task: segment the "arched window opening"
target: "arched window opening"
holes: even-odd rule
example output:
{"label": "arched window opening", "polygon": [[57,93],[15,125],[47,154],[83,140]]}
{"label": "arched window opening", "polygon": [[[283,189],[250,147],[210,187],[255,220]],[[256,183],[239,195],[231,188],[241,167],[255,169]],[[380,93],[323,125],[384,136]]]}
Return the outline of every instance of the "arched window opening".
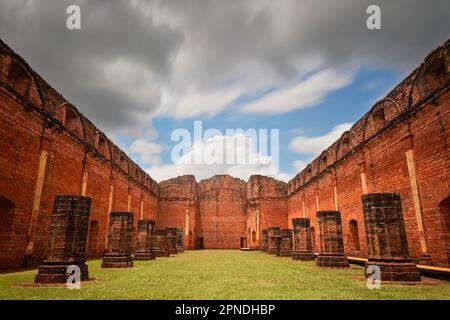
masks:
{"label": "arched window opening", "polygon": [[315,229],[314,227],[310,227],[311,241],[312,250],[315,251],[316,251],[316,244]]}
{"label": "arched window opening", "polygon": [[307,180],[311,179],[312,177],[312,169],[310,168],[307,169],[307,175],[306,173]]}
{"label": "arched window opening", "polygon": [[108,157],[109,154],[106,140],[103,136],[99,136],[98,141],[98,146],[97,150],[103,155],[107,157]]}
{"label": "arched window opening", "polygon": [[375,131],[379,130],[384,127],[385,123],[385,115],[384,108],[381,108],[379,109],[373,113],[373,122]]}
{"label": "arched window opening", "polygon": [[128,170],[125,156],[122,153],[119,158],[119,166],[126,172],[128,172]]}
{"label": "arched window opening", "polygon": [[341,141],[340,148],[340,155],[342,156],[344,155],[350,151],[350,141],[348,137],[346,137]]}
{"label": "arched window opening", "polygon": [[325,154],[324,156],[322,156],[320,164],[320,171],[323,171],[326,167],[327,169],[328,163],[328,158]]}
{"label": "arched window opening", "polygon": [[256,242],[256,232],[254,231],[252,231],[252,236],[251,240],[252,238],[252,243]]}
{"label": "arched window opening", "polygon": [[23,96],[28,97],[31,84],[31,81],[29,76],[25,69],[19,64],[15,62],[11,64],[8,75],[8,78],[10,86],[12,87]]}
{"label": "arched window opening", "polygon": [[66,111],[64,124],[66,128],[72,131],[78,135],[78,136],[82,136],[82,133],[81,124],[79,119],[73,110],[67,109]]}
{"label": "arched window opening", "polygon": [[98,221],[94,220],[90,222],[89,234],[88,239],[88,257],[95,257],[96,255],[98,236],[98,229],[99,225]]}
{"label": "arched window opening", "polygon": [[15,210],[15,205],[11,201],[4,197],[0,197],[0,253],[5,254],[11,247],[11,242],[10,238],[12,230]]}
{"label": "arched window opening", "polygon": [[444,249],[447,254],[447,259],[450,264],[450,196],[446,198],[439,204],[439,206],[443,221],[443,232],[442,236]]}
{"label": "arched window opening", "polygon": [[349,221],[349,229],[353,246],[353,247],[355,250],[356,251],[360,251],[360,244],[358,226],[358,222],[355,220],[353,219]]}

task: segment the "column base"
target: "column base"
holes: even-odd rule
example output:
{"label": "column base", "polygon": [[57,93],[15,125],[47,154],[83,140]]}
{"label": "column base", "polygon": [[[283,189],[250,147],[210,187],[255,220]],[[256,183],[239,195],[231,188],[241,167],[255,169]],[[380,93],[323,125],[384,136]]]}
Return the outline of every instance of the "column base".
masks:
{"label": "column base", "polygon": [[133,257],[133,260],[145,261],[148,260],[155,260],[155,254],[152,252],[136,252]]}
{"label": "column base", "polygon": [[73,265],[79,266],[81,272],[80,277],[80,281],[85,281],[89,279],[88,267],[84,262],[66,262],[59,260],[60,261],[45,260],[38,270],[38,273],[35,278],[35,283],[54,284],[59,284],[66,283],[68,278],[71,274],[67,273],[67,267]]}
{"label": "column base", "polygon": [[313,252],[311,251],[294,251],[296,250],[292,251],[292,259],[295,260],[307,261],[311,261],[315,260],[315,256]]}
{"label": "column base", "polygon": [[106,254],[105,255],[102,262],[101,267],[102,268],[126,268],[133,267],[133,259],[131,255]]}
{"label": "column base", "polygon": [[280,252],[279,256],[284,257],[291,257],[292,255],[292,250],[280,250]]}
{"label": "column base", "polygon": [[414,282],[421,281],[420,273],[416,266],[417,265],[410,261],[399,262],[401,261],[390,262],[388,261],[370,260],[365,264],[365,273],[366,277],[371,275],[367,275],[366,271],[368,266],[373,265],[380,267],[381,275],[381,281]]}
{"label": "column base", "polygon": [[320,267],[337,268],[343,268],[350,267],[347,257],[343,254],[325,254],[319,253],[319,254],[316,259],[316,266]]}
{"label": "column base", "polygon": [[160,249],[154,249],[155,258],[156,257],[170,257],[170,252],[168,250]]}

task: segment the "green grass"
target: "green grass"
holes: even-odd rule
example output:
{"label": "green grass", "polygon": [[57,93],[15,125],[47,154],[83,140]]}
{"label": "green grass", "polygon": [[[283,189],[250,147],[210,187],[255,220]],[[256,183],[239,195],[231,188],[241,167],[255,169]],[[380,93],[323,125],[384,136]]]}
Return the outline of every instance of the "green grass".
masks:
{"label": "green grass", "polygon": [[383,284],[380,290],[367,290],[362,267],[356,266],[346,269],[322,269],[315,267],[313,262],[305,262],[293,261],[289,258],[274,257],[257,251],[247,252],[236,250],[206,250],[202,251],[190,251],[167,258],[159,258],[155,261],[135,262],[135,267],[128,269],[100,269],[101,260],[88,261],[90,276],[96,280],[83,283],[80,290],[70,290],[63,286],[48,286],[40,287],[30,286],[34,279],[37,270],[26,271],[4,274],[0,274],[0,299],[450,299],[450,282],[424,278],[420,285]]}

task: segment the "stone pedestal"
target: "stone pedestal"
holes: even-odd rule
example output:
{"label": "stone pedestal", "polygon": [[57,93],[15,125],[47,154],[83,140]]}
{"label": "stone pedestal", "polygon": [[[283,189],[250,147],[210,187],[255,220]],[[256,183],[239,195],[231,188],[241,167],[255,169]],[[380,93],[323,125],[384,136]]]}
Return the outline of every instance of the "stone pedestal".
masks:
{"label": "stone pedestal", "polygon": [[50,229],[49,248],[49,256],[39,268],[38,273],[35,278],[35,283],[66,283],[68,278],[71,274],[67,273],[67,267],[74,265],[80,268],[81,281],[89,280],[88,267],[85,263],[85,256],[91,204],[91,198],[81,196],[65,195],[57,195],[54,200]]}
{"label": "stone pedestal", "polygon": [[155,260],[155,255],[153,251],[153,235],[155,222],[156,221],[152,220],[145,219],[138,222],[137,239],[136,251],[134,255],[134,260]]}
{"label": "stone pedestal", "polygon": [[285,257],[290,257],[292,256],[293,242],[293,234],[292,229],[281,229],[280,250],[280,256]]}
{"label": "stone pedestal", "polygon": [[281,231],[279,227],[271,227],[269,228],[268,229],[268,237],[269,241],[268,242],[268,254],[279,255],[280,255],[280,247]]}
{"label": "stone pedestal", "polygon": [[177,227],[177,242],[176,249],[177,247],[177,252],[182,253],[184,252],[183,237],[183,229],[179,227],[178,229]]}
{"label": "stone pedestal", "polygon": [[169,247],[169,240],[165,238],[167,233],[166,230],[155,230],[154,235],[154,239],[153,246],[154,244],[153,250],[156,257],[168,257],[170,256]]}
{"label": "stone pedestal", "polygon": [[264,229],[262,230],[261,247],[261,251],[263,252],[267,252],[268,250],[268,229]]}
{"label": "stone pedestal", "polygon": [[368,262],[366,262],[366,268],[371,265],[375,265],[380,268],[382,281],[421,281],[420,274],[416,266],[410,258],[403,215],[402,211],[400,195],[395,193],[381,193],[377,194],[367,194],[362,196],[362,200],[368,249]]}
{"label": "stone pedestal", "polygon": [[127,268],[133,266],[132,248],[133,228],[133,213],[129,212],[111,212],[110,216],[108,238],[107,248],[105,252],[101,266],[103,268]]}
{"label": "stone pedestal", "polygon": [[316,265],[320,267],[329,267],[338,268],[349,267],[348,259],[345,255],[344,250],[342,228],[340,211],[317,211],[317,220],[319,229],[320,243],[320,252],[316,260]]}
{"label": "stone pedestal", "polygon": [[169,250],[170,254],[176,254],[178,253],[177,249],[177,245],[178,233],[177,227],[167,227],[166,230],[167,234],[166,235],[167,239],[169,239]]}
{"label": "stone pedestal", "polygon": [[292,254],[292,259],[297,260],[310,261],[315,260],[315,256],[312,250],[311,235],[310,226],[310,222],[309,218],[294,218],[292,220],[294,236],[294,246]]}

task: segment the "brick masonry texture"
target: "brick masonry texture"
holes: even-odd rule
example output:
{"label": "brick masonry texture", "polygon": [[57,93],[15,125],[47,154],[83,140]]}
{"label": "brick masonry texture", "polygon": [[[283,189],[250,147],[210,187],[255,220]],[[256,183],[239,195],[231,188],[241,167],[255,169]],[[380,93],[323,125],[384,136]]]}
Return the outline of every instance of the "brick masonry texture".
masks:
{"label": "brick masonry texture", "polygon": [[51,228],[49,240],[49,256],[40,267],[35,278],[35,283],[66,283],[67,279],[71,273],[66,267],[74,265],[78,267],[80,271],[80,280],[84,281],[89,279],[88,267],[85,263],[86,247],[87,236],[91,203],[91,199],[87,197],[66,195],[60,195],[55,198],[54,203],[51,222]]}
{"label": "brick masonry texture", "polygon": [[106,247],[110,211],[134,212],[132,245],[136,245],[138,220],[155,219],[155,228],[182,227],[184,248],[239,248],[241,242],[252,249],[260,247],[263,228],[293,229],[292,218],[309,218],[314,251],[318,251],[319,236],[316,211],[341,211],[344,252],[350,256],[368,256],[368,251],[361,195],[371,193],[396,193],[400,195],[409,252],[413,261],[442,266],[450,266],[450,126],[449,89],[450,69],[449,42],[431,52],[417,68],[373,107],[332,145],[287,183],[256,174],[245,181],[226,175],[219,175],[197,182],[191,174],[158,183],[142,170],[100,130],[46,82],[19,56],[0,40],[0,239],[0,269],[39,264],[51,254],[48,244],[51,227],[51,214],[55,195],[83,195],[92,199],[87,245],[89,257],[101,257]]}

